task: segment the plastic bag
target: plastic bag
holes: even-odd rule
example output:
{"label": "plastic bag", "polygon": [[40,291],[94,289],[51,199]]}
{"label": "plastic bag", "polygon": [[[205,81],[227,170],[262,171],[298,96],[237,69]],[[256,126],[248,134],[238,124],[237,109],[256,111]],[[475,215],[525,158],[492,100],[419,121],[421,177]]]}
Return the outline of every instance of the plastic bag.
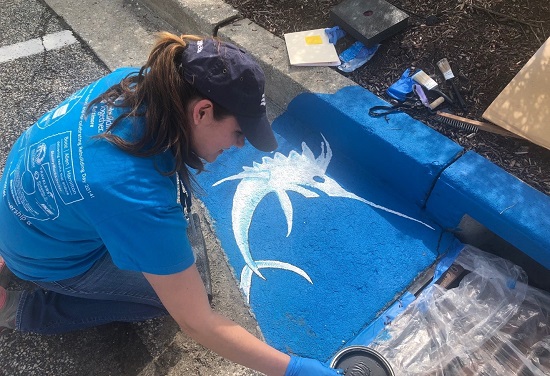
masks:
{"label": "plastic bag", "polygon": [[342,52],[339,57],[342,63],[336,67],[341,71],[348,73],[353,71],[362,66],[371,59],[380,46],[380,44],[377,44],[371,47],[366,47],[361,42],[357,41],[347,49]]}
{"label": "plastic bag", "polygon": [[423,291],[416,300],[376,337],[370,346],[385,357],[398,375],[459,375],[470,374],[493,375],[509,375],[521,372],[531,375],[550,375],[550,293],[527,286],[527,277],[521,268],[503,259],[467,245],[454,262],[470,272],[464,276],[457,288],[446,289],[436,284]]}

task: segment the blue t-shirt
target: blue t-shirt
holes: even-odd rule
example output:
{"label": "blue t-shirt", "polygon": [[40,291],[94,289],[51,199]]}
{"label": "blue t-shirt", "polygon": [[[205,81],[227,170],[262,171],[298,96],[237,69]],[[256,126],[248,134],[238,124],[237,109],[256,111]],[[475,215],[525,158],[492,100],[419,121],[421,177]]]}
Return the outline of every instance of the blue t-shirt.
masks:
{"label": "blue t-shirt", "polygon": [[[173,156],[168,152],[152,157],[137,157],[126,153],[104,139],[93,138],[105,130],[125,110],[100,103],[87,110],[90,102],[129,74],[138,73],[136,68],[121,68],[75,93],[42,117],[18,139],[8,157],[0,183],[2,194],[0,205],[0,253],[12,271],[21,278],[29,280],[51,281],[69,278],[83,273],[108,251],[118,268],[157,274],[171,274],[184,270],[194,262],[194,256],[186,235],[186,223],[181,206],[177,203],[177,182],[174,175],[162,175],[174,167]],[[143,131],[143,118],[124,119],[114,132],[127,140],[135,140]]]}

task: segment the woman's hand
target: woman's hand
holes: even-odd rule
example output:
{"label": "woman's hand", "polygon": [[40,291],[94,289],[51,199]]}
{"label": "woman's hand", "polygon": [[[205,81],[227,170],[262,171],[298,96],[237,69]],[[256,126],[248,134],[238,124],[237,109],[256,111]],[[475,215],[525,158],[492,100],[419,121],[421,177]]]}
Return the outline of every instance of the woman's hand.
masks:
{"label": "woman's hand", "polygon": [[303,358],[295,356],[291,356],[291,359],[287,368],[284,376],[332,376],[343,375],[343,370],[338,369],[334,369],[327,367],[317,360],[307,358]]}

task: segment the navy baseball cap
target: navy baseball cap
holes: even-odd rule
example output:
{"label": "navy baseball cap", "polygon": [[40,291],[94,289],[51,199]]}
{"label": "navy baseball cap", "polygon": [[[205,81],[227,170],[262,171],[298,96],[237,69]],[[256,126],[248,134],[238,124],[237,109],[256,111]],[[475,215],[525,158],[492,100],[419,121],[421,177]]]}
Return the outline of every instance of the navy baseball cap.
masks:
{"label": "navy baseball cap", "polygon": [[257,149],[268,152],[275,150],[278,146],[269,121],[266,114],[266,104],[264,91],[265,85],[265,77],[261,68],[246,52],[234,45],[214,39],[210,38],[196,41],[189,41],[181,56],[181,62],[185,79],[207,98],[220,105],[235,115],[240,127],[248,141]]}

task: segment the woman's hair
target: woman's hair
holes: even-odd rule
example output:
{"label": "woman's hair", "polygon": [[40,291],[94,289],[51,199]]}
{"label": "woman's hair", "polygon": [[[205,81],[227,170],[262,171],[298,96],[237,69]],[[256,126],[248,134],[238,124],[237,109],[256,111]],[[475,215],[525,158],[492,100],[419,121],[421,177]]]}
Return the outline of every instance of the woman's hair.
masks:
{"label": "woman's hair", "polygon": [[[163,174],[170,175],[177,172],[188,188],[192,180],[187,166],[200,171],[204,171],[204,163],[191,149],[191,126],[188,122],[187,105],[192,99],[201,99],[206,98],[183,78],[183,71],[178,62],[183,51],[187,46],[187,41],[200,40],[199,36],[189,35],[177,36],[167,32],[161,32],[157,41],[149,55],[147,62],[141,68],[138,74],[130,75],[91,102],[88,108],[100,102],[116,107],[129,108],[127,112],[118,117],[106,131],[98,136],[109,141],[124,151],[133,155],[145,157],[155,155],[170,150],[175,158],[175,168],[171,171],[162,171]],[[145,128],[140,139],[136,141],[128,141],[112,132],[123,118],[145,117]],[[231,114],[224,108],[214,103],[214,119],[219,120]]]}

